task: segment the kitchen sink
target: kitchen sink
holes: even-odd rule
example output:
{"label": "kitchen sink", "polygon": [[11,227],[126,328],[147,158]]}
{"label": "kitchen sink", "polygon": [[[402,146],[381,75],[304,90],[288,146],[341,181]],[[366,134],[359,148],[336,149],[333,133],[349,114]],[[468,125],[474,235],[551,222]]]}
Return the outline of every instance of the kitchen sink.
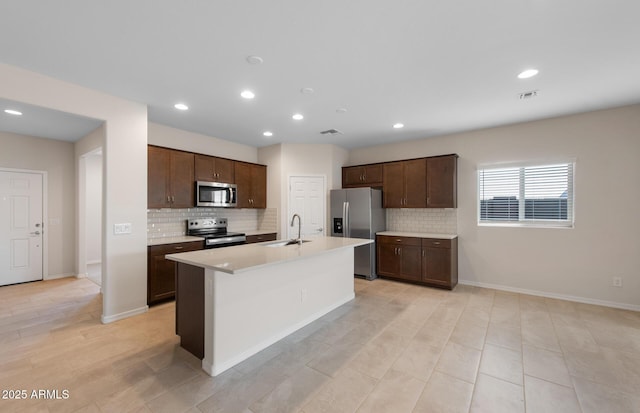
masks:
{"label": "kitchen sink", "polygon": [[[293,245],[299,245],[297,240],[280,240],[278,241],[266,243],[263,244],[264,247],[283,247]],[[310,240],[302,240],[302,243],[306,243],[311,241]]]}

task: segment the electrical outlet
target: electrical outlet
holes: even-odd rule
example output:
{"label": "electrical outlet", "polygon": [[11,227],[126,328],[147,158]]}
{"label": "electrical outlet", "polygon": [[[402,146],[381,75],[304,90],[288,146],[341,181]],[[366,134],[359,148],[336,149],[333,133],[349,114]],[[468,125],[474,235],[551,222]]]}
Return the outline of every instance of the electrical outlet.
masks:
{"label": "electrical outlet", "polygon": [[623,285],[622,281],[622,277],[613,277],[612,280],[612,286],[617,287],[622,287]]}
{"label": "electrical outlet", "polygon": [[307,298],[307,290],[303,288],[300,292],[301,296],[301,303],[305,302]]}

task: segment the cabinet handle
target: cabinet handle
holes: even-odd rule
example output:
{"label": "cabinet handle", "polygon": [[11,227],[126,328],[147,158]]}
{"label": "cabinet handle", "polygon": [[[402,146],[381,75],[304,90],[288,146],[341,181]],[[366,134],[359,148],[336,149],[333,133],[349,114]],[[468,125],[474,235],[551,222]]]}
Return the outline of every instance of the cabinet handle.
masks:
{"label": "cabinet handle", "polygon": [[423,248],[422,253],[422,257],[425,257],[426,253],[425,255],[425,251]]}
{"label": "cabinet handle", "polygon": [[185,247],[180,246],[176,246],[175,248],[176,250],[180,250],[184,248]]}
{"label": "cabinet handle", "polygon": [[171,203],[174,203],[175,201],[175,197],[173,196],[171,196]]}
{"label": "cabinet handle", "polygon": [[440,242],[433,242],[434,245],[440,245]]}
{"label": "cabinet handle", "polygon": [[170,203],[171,201],[171,200],[170,196],[167,196],[167,202]]}
{"label": "cabinet handle", "polygon": [[396,242],[402,242],[402,239],[396,239]]}

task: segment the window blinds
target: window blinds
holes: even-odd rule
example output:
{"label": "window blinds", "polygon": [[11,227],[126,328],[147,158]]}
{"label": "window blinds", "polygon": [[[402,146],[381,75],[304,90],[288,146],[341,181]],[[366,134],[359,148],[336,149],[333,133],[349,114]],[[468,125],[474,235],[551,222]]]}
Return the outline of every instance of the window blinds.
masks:
{"label": "window blinds", "polygon": [[528,225],[553,226],[573,226],[573,163],[502,168],[487,168],[478,170],[479,212],[479,223],[496,224],[507,224],[511,223]]}

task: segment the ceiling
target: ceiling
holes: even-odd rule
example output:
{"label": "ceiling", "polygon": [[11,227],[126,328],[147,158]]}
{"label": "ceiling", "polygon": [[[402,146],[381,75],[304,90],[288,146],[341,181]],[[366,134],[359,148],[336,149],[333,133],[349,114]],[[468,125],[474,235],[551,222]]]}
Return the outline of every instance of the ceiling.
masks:
{"label": "ceiling", "polygon": [[[303,143],[330,143],[350,148],[414,139],[636,103],[640,102],[640,24],[640,2],[629,0],[499,0],[485,3],[475,0],[442,1],[412,0],[288,0],[186,1],[156,0],[87,2],[83,0],[52,2],[21,0],[0,4],[0,58],[3,62],[146,104],[150,121],[258,147],[280,142]],[[518,80],[517,74],[528,68],[539,69],[538,76]],[[172,106],[180,101],[190,106],[189,111],[178,111]],[[248,64],[247,56],[261,56],[263,64]],[[257,95],[250,101],[239,94],[247,88]],[[538,91],[535,98],[519,99],[521,92]],[[321,130],[338,129],[344,134],[320,135]],[[300,122],[290,118],[295,112],[305,115]],[[400,130],[391,127],[399,121],[406,126]],[[302,88],[313,88],[314,94],[301,93]],[[273,132],[273,137],[263,137],[266,130]]]}
{"label": "ceiling", "polygon": [[[45,138],[74,142],[86,136],[101,125],[103,121],[46,108],[0,98],[0,131]],[[20,112],[23,115],[15,115],[3,113],[7,109]]]}

